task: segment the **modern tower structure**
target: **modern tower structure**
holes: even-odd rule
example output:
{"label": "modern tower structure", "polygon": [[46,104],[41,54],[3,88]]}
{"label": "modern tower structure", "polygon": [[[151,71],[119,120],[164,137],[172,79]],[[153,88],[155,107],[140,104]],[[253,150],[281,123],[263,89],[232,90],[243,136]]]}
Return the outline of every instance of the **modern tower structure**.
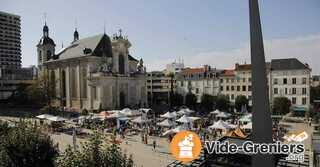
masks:
{"label": "modern tower structure", "polygon": [[1,71],[3,71],[9,69],[17,69],[21,67],[21,38],[20,31],[21,33],[20,20],[20,16],[3,12],[0,11],[0,67]]}
{"label": "modern tower structure", "polygon": [[[252,124],[253,132],[253,142],[258,143],[272,143],[272,125],[271,114],[269,111],[269,102],[267,89],[266,65],[265,61],[263,40],[260,19],[258,0],[249,0],[250,26],[250,38],[251,52],[252,74],[252,91],[253,103],[252,107],[253,113],[253,126]],[[269,154],[256,154],[258,155],[253,155],[252,164],[253,167],[272,167],[275,165],[274,162],[273,155]]]}

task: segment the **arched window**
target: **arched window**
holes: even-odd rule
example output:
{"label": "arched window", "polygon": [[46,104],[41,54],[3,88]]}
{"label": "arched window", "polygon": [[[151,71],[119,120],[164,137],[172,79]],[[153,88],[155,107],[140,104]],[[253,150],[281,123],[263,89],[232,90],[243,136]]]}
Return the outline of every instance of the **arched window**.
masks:
{"label": "arched window", "polygon": [[81,75],[82,81],[82,96],[83,98],[87,98],[87,68],[83,67],[82,70],[81,74],[82,76]]}
{"label": "arched window", "polygon": [[50,91],[51,97],[56,97],[56,81],[55,72],[56,71],[52,70],[50,76]]}
{"label": "arched window", "polygon": [[49,49],[47,52],[47,61],[51,59],[51,51]]}
{"label": "arched window", "polygon": [[119,74],[125,74],[125,62],[124,57],[121,53],[119,56]]}
{"label": "arched window", "polygon": [[76,69],[74,68],[71,69],[70,77],[70,81],[71,97],[73,98],[77,98],[77,82],[76,77],[77,79],[76,74]]}

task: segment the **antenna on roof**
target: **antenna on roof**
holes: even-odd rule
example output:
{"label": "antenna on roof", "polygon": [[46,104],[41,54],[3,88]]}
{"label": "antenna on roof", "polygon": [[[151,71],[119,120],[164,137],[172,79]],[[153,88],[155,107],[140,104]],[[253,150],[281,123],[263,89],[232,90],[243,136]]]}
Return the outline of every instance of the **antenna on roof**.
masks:
{"label": "antenna on roof", "polygon": [[44,14],[44,22],[46,26],[47,16],[46,12],[45,11]]}
{"label": "antenna on roof", "polygon": [[106,23],[104,19],[104,34],[106,34]]}
{"label": "antenna on roof", "polygon": [[75,18],[75,30],[77,30],[77,18]]}
{"label": "antenna on roof", "polygon": [[64,48],[63,41],[62,42],[62,48]]}

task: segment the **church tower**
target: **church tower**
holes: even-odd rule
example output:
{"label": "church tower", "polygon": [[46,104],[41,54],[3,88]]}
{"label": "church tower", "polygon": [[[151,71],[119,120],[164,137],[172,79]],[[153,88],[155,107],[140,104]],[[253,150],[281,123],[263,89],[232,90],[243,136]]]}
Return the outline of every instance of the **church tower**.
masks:
{"label": "church tower", "polygon": [[37,46],[38,64],[39,69],[40,71],[42,70],[42,66],[44,62],[51,60],[49,59],[54,59],[55,50],[55,46],[56,46],[54,42],[49,36],[49,29],[45,22],[45,24],[43,28],[43,35],[39,42]]}

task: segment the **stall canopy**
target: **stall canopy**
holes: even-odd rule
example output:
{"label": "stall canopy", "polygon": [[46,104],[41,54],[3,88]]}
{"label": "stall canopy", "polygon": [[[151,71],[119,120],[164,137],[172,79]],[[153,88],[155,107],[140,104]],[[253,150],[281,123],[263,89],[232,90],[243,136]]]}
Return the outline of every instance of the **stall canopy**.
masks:
{"label": "stall canopy", "polygon": [[59,116],[55,116],[47,118],[49,120],[55,122],[60,122],[68,120],[64,118]]}
{"label": "stall canopy", "polygon": [[142,114],[137,110],[134,110],[127,108],[124,109],[120,111],[120,112],[125,115],[128,116],[137,116]]}
{"label": "stall canopy", "polygon": [[239,119],[239,122],[251,122],[252,120],[252,114],[247,114],[243,116]]}
{"label": "stall canopy", "polygon": [[212,125],[207,128],[212,129],[222,129],[220,130],[232,129],[234,126],[225,122],[221,120],[220,120],[216,122]]}
{"label": "stall canopy", "polygon": [[216,117],[221,118],[227,118],[231,116],[231,114],[224,112],[220,112],[220,113],[216,115]]}
{"label": "stall canopy", "polygon": [[231,131],[226,134],[226,136],[233,137],[246,138],[246,136],[244,132],[238,127],[236,129]]}
{"label": "stall canopy", "polygon": [[251,122],[247,123],[247,124],[242,126],[243,129],[252,129],[252,122]]}
{"label": "stall canopy", "polygon": [[195,111],[188,109],[190,108],[183,108],[185,109],[181,109],[176,113],[179,115],[188,115],[194,112]]}
{"label": "stall canopy", "polygon": [[191,119],[185,115],[182,116],[182,117],[175,121],[182,123],[192,123],[192,119]]}
{"label": "stall canopy", "polygon": [[158,126],[167,127],[172,127],[176,125],[177,124],[173,121],[168,120],[170,119],[165,119],[165,120],[159,123],[157,123]]}
{"label": "stall canopy", "polygon": [[177,116],[176,112],[168,112],[162,115],[160,115],[160,117],[165,118],[170,118],[168,119],[173,118],[175,118]]}
{"label": "stall canopy", "polygon": [[47,114],[44,114],[36,116],[36,118],[42,119],[46,119],[51,117],[55,117],[52,115]]}
{"label": "stall canopy", "polygon": [[212,114],[216,115],[220,113],[221,112],[217,109],[215,110],[210,112],[210,114]]}
{"label": "stall canopy", "polygon": [[106,117],[109,118],[120,118],[125,117],[127,116],[119,111],[117,111],[112,114]]}
{"label": "stall canopy", "polygon": [[138,117],[133,120],[132,121],[132,122],[141,124],[146,123],[151,121],[147,119],[142,117],[143,116],[140,116]]}
{"label": "stall canopy", "polygon": [[163,133],[162,135],[164,136],[172,134],[178,133],[182,131],[187,130],[188,129],[184,126],[179,126],[173,129],[170,129]]}

